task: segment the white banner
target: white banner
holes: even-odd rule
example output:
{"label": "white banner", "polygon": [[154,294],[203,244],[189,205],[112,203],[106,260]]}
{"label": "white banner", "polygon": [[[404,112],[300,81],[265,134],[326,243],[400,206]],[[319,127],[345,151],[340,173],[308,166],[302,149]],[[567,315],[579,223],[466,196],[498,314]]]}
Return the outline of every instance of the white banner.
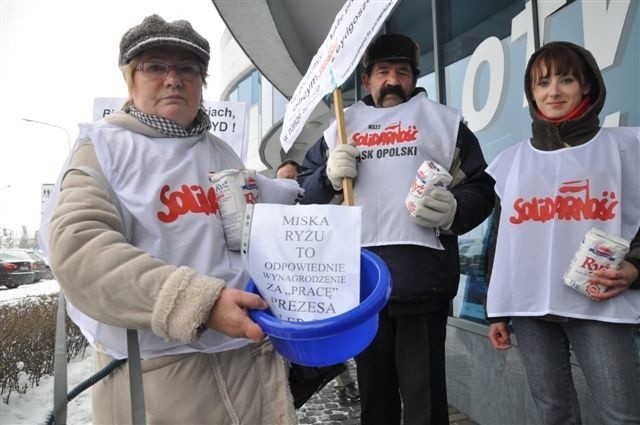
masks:
{"label": "white banner", "polygon": [[249,214],[253,209],[250,230],[245,229],[243,238],[248,238],[248,252],[245,261],[254,282],[276,317],[289,321],[309,321],[329,318],[353,309],[360,303],[360,248],[361,212],[360,207],[350,207],[335,205],[286,205],[259,203],[247,208]]}
{"label": "white banner", "polygon": [[41,217],[43,216],[45,209],[46,204],[50,198],[54,187],[54,184],[44,183],[41,186]]}
{"label": "white banner", "polygon": [[120,110],[126,101],[126,98],[98,97],[94,98],[93,113],[93,121],[97,121]]}
{"label": "white banner", "polygon": [[[232,147],[238,156],[246,163],[249,140],[249,104],[245,102],[217,101],[203,101],[203,107],[209,116],[212,126],[210,132],[219,137]],[[115,98],[100,97],[94,98],[93,117],[93,121],[101,119],[121,109],[126,100],[125,98]]]}
{"label": "white banner", "polygon": [[281,137],[281,144],[285,152],[289,150],[302,130],[304,124],[321,98],[341,85],[353,72],[357,66],[360,58],[369,44],[396,4],[398,0],[348,0],[337,15],[327,37],[312,60],[307,72],[300,82],[287,106],[283,121]]}
{"label": "white banner", "polygon": [[219,137],[232,147],[238,156],[246,163],[249,143],[249,111],[250,105],[245,102],[219,101],[203,101],[203,107],[208,114],[212,125],[210,132]]}

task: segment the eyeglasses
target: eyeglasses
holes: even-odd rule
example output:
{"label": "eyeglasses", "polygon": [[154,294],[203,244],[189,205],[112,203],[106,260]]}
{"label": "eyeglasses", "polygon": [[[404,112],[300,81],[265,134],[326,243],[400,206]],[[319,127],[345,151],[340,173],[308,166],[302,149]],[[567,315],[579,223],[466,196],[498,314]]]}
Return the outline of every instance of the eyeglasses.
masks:
{"label": "eyeglasses", "polygon": [[186,80],[194,80],[200,77],[202,72],[202,68],[199,64],[190,62],[175,65],[171,65],[156,61],[149,61],[138,64],[137,69],[141,71],[149,77],[153,79],[159,79],[164,78],[168,75],[170,70],[173,69],[177,75]]}

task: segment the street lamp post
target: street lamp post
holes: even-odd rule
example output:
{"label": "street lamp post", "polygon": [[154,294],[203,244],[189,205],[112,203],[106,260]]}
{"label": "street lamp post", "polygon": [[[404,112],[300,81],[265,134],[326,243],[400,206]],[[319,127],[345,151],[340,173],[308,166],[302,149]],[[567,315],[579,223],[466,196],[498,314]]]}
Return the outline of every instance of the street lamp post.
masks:
{"label": "street lamp post", "polygon": [[66,134],[67,138],[67,144],[68,150],[70,153],[71,149],[71,139],[70,134],[67,129],[61,126],[54,124],[46,122],[31,119],[27,118],[22,118],[23,121],[44,125],[56,128],[63,130]]}
{"label": "street lamp post", "polygon": [[[42,121],[32,119],[28,118],[22,118],[22,120],[30,123],[34,123],[43,125],[60,129],[64,131],[67,137],[67,145],[68,153],[71,154],[71,138],[70,134],[67,129],[61,126],[54,124]],[[45,184],[43,184],[43,188],[41,193],[41,218],[43,217],[44,211],[45,199],[42,198],[45,193],[44,187],[45,189]]]}

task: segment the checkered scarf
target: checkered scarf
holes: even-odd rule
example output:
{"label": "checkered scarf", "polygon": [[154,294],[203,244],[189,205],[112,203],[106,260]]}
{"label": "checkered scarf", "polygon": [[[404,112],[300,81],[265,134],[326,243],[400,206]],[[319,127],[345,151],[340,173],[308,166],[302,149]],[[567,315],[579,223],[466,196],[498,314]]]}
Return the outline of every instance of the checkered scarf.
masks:
{"label": "checkered scarf", "polygon": [[186,130],[174,122],[170,120],[157,115],[149,114],[143,112],[139,110],[134,106],[130,105],[122,109],[127,113],[133,116],[141,122],[157,130],[163,134],[172,137],[183,138],[200,135],[208,131],[211,127],[211,123],[209,117],[201,107],[198,111],[193,125],[190,129]]}

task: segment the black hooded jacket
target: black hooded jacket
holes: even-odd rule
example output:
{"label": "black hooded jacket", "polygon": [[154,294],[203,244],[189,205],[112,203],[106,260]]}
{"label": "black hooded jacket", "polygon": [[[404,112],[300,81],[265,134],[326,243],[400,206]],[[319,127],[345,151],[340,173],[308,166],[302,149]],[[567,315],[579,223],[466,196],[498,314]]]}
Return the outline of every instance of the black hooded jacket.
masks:
{"label": "black hooded jacket", "polygon": [[[454,178],[454,183],[450,189],[457,202],[457,209],[453,223],[449,231],[440,233],[440,240],[445,249],[439,250],[413,245],[386,245],[367,248],[381,257],[389,268],[392,280],[392,291],[389,306],[390,314],[410,314],[428,311],[432,308],[433,304],[452,299],[457,293],[460,271],[457,235],[464,234],[479,225],[490,213],[494,203],[493,179],[485,172],[486,164],[477,138],[464,124],[460,123],[454,158],[450,172]],[[328,203],[342,192],[335,191],[326,175],[326,161],[328,157],[328,147],[323,137],[307,151],[298,180],[306,192],[301,204]],[[372,97],[368,95],[361,100],[368,105],[374,105]],[[382,191],[389,190],[410,190],[406,188],[381,188]],[[413,96],[425,90],[418,87]],[[365,184],[355,179],[354,184]]]}

